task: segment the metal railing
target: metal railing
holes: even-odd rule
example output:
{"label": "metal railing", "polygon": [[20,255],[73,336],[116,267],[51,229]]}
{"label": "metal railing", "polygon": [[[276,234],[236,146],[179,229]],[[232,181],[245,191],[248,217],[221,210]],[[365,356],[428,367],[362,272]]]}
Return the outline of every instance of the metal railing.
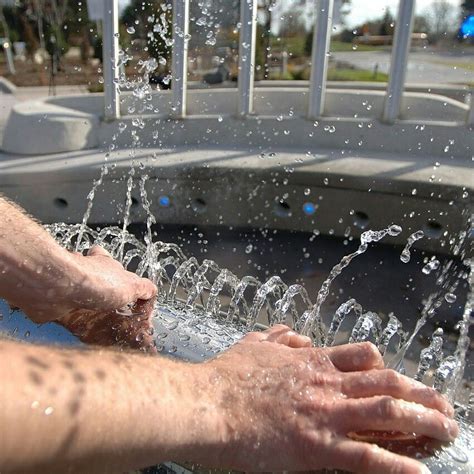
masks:
{"label": "metal railing", "polygon": [[[381,120],[389,124],[394,123],[400,115],[415,9],[415,0],[399,0],[399,5],[392,51],[390,71]],[[334,0],[316,0],[316,20],[314,28],[309,91],[308,118],[312,120],[319,118],[323,115],[325,103],[326,82]],[[255,60],[257,9],[257,0],[241,0],[239,49],[238,108],[235,113],[244,118],[253,113],[253,97]],[[186,112],[189,13],[189,0],[173,0],[172,90],[173,96],[173,118],[185,118]],[[105,118],[109,120],[117,119],[120,115],[118,73],[118,0],[104,0],[104,78]],[[471,96],[471,106],[465,121],[470,125],[474,124],[474,90]]]}

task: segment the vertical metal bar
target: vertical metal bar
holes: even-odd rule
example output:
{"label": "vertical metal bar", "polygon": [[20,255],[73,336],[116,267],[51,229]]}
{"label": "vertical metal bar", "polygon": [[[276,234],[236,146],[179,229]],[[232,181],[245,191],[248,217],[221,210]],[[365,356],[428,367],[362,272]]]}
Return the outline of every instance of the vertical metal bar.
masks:
{"label": "vertical metal bar", "polygon": [[239,43],[239,63],[238,94],[239,98],[238,105],[238,112],[240,116],[245,116],[252,113],[253,109],[253,95],[254,83],[255,61],[256,39],[257,5],[257,0],[241,0],[241,4],[240,21],[241,25]]}
{"label": "vertical metal bar", "polygon": [[12,51],[12,44],[9,39],[10,38],[3,38],[3,48],[6,55],[8,69],[10,74],[14,75],[16,72]]}
{"label": "vertical metal bar", "polygon": [[470,93],[470,108],[467,117],[467,124],[470,125],[474,125],[474,87],[472,87]]}
{"label": "vertical metal bar", "polygon": [[119,58],[119,36],[118,19],[119,13],[118,4],[118,0],[104,0],[103,38],[104,99],[105,105],[104,114],[105,120],[114,120],[120,117],[120,107],[118,86],[119,72],[118,62]]}
{"label": "vertical metal bar", "polygon": [[383,121],[389,123],[393,123],[399,116],[404,87],[410,45],[414,18],[415,0],[400,0],[394,38],[389,79],[386,92],[383,114]]}
{"label": "vertical metal bar", "polygon": [[172,115],[176,117],[184,117],[186,113],[187,68],[188,56],[189,26],[189,0],[173,0],[173,36],[172,61],[172,81],[173,103],[173,110]]}
{"label": "vertical metal bar", "polygon": [[310,82],[308,118],[315,119],[319,117],[323,114],[325,102],[327,69],[330,44],[330,38],[332,27],[332,19],[334,4],[334,0],[317,0],[316,9],[316,19],[314,29],[312,49],[312,58]]}

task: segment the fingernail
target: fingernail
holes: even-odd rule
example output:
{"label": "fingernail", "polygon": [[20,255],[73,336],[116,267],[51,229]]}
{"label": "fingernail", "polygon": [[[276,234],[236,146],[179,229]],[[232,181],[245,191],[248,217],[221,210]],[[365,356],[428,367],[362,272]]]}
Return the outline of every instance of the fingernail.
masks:
{"label": "fingernail", "polygon": [[451,435],[453,439],[458,435],[459,431],[459,429],[456,421],[454,420],[450,420],[450,424],[449,433]]}
{"label": "fingernail", "polygon": [[422,465],[421,468],[420,473],[423,474],[431,474],[431,472],[429,468],[425,465]]}

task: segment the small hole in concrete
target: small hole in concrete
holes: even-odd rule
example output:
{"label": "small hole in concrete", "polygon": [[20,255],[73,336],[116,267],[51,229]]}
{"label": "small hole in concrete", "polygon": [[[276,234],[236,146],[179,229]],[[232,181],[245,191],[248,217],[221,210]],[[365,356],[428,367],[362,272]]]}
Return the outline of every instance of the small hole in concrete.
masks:
{"label": "small hole in concrete", "polygon": [[353,224],[357,227],[361,229],[365,229],[368,226],[369,222],[369,216],[365,213],[361,211],[357,211],[354,213],[354,217]]}
{"label": "small hole in concrete", "polygon": [[68,202],[67,200],[63,198],[58,197],[54,199],[54,203],[57,208],[59,208],[63,209],[68,207]]}
{"label": "small hole in concrete", "polygon": [[197,198],[193,200],[192,205],[192,209],[197,213],[201,213],[199,214],[206,212],[207,208],[207,204],[205,200],[201,198]]}
{"label": "small hole in concrete", "polygon": [[132,197],[131,200],[131,206],[134,207],[138,206],[139,202],[135,197]]}
{"label": "small hole in concrete", "polygon": [[289,204],[285,201],[281,200],[275,202],[274,213],[279,217],[290,217],[291,215],[291,208]]}
{"label": "small hole in concrete", "polygon": [[433,239],[439,239],[441,236],[443,231],[443,227],[439,222],[435,221],[428,221],[425,225],[423,230],[426,236]]}

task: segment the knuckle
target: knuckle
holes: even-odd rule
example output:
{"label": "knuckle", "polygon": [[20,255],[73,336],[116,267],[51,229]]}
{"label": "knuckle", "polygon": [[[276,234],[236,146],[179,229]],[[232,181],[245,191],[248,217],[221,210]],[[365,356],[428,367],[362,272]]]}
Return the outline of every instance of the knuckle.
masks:
{"label": "knuckle", "polygon": [[270,328],[270,331],[280,333],[289,332],[290,330],[290,328],[284,324],[278,323],[279,324],[275,324],[274,326]]}
{"label": "knuckle", "polygon": [[392,369],[387,369],[385,372],[385,381],[390,388],[395,389],[399,387],[402,383],[403,382],[403,378],[401,374]]}
{"label": "knuckle", "polygon": [[395,399],[387,396],[388,397],[382,397],[379,401],[379,413],[381,417],[391,419],[396,418],[400,416],[400,412],[399,407]]}
{"label": "knuckle", "polygon": [[362,349],[363,347],[364,352],[368,354],[372,359],[377,360],[382,360],[382,359],[381,355],[378,349],[372,342],[367,341],[362,343],[361,344]]}
{"label": "knuckle", "polygon": [[376,449],[375,446],[370,445],[366,445],[361,448],[359,456],[356,462],[357,463],[358,471],[365,473],[371,472],[371,468],[373,463],[374,458]]}

